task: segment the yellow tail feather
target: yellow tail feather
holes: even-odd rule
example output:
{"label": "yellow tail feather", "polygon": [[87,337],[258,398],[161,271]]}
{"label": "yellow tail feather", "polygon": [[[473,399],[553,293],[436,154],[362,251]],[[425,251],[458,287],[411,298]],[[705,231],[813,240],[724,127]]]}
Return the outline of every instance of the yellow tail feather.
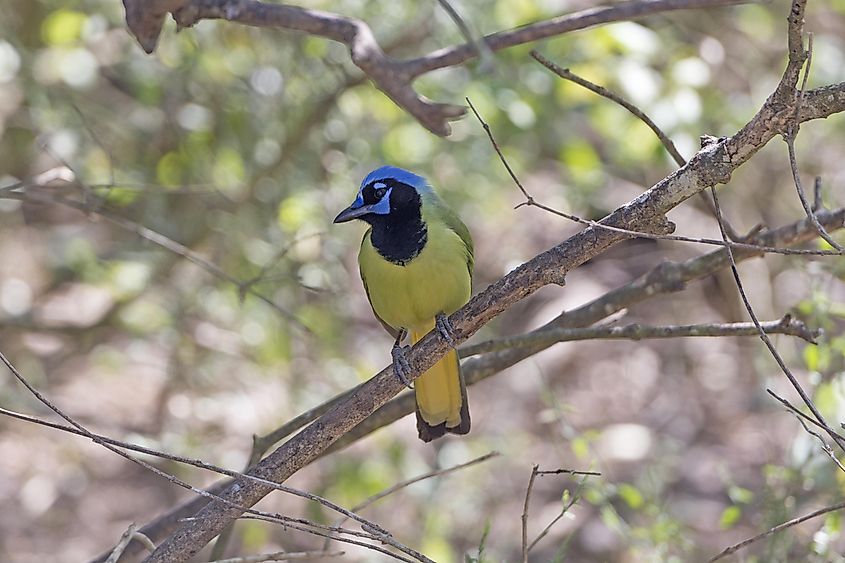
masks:
{"label": "yellow tail feather", "polygon": [[[462,411],[467,413],[466,430],[468,432],[468,412],[464,404],[459,361],[456,350],[452,350],[414,382],[418,411],[424,422],[430,426],[437,426],[445,423],[446,431],[461,426],[462,420]],[[425,335],[427,331],[420,332],[411,330],[411,343],[415,343]],[[434,327],[433,321],[429,330]]]}

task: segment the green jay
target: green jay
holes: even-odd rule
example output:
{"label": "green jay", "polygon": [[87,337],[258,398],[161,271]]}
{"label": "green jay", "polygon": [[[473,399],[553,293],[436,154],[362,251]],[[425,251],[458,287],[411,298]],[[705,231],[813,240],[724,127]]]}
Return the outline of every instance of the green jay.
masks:
{"label": "green jay", "polygon": [[[358,257],[360,273],[368,299],[378,320],[396,340],[392,350],[393,365],[398,377],[409,386],[407,375],[410,369],[401,342],[408,332],[414,344],[435,327],[446,341],[453,344],[448,317],[470,299],[473,264],[473,245],[469,231],[457,215],[446,206],[423,177],[397,167],[383,166],[369,173],[361,184],[355,201],[335,218],[335,224],[359,218],[370,225],[364,235]],[[465,384],[460,369],[457,353],[454,348],[415,381],[417,429],[420,440],[428,442],[447,433],[466,434],[471,429]]]}

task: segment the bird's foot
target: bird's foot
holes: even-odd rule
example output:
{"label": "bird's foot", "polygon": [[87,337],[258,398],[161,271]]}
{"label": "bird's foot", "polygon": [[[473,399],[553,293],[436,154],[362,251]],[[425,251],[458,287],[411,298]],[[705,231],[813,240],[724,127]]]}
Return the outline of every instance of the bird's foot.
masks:
{"label": "bird's foot", "polygon": [[395,344],[391,351],[394,370],[399,380],[408,388],[413,389],[409,376],[411,373],[411,367],[406,357],[406,352],[411,347]]}
{"label": "bird's foot", "polygon": [[446,314],[440,313],[435,316],[435,325],[439,334],[453,349],[456,345],[453,336],[453,328]]}

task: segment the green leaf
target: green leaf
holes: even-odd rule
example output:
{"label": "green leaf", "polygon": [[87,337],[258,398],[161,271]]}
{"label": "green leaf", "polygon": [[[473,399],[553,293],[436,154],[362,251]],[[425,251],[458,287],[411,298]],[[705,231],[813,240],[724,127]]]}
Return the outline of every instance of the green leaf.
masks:
{"label": "green leaf", "polygon": [[635,487],[627,483],[623,483],[618,486],[618,494],[626,503],[632,509],[636,510],[642,507],[644,503],[644,498],[641,492]]}
{"label": "green leaf", "polygon": [[752,501],[754,497],[754,493],[750,490],[745,488],[734,485],[728,488],[728,494],[732,501],[739,504],[747,504]]}
{"label": "green leaf", "polygon": [[79,39],[87,17],[84,13],[72,10],[64,9],[60,9],[51,13],[43,22],[41,28],[41,35],[44,42],[50,45],[65,45],[73,43]]}
{"label": "green leaf", "polygon": [[719,524],[721,529],[731,529],[738,521],[742,515],[742,509],[739,507],[734,505],[726,508],[722,513]]}

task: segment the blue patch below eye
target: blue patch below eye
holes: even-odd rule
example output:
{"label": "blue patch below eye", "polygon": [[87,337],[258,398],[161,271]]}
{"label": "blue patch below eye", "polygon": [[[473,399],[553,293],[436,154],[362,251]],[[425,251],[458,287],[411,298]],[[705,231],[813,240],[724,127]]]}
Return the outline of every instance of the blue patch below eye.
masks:
{"label": "blue patch below eye", "polygon": [[371,213],[378,214],[387,215],[391,212],[390,205],[390,195],[393,188],[389,188],[381,199],[377,203],[372,205],[370,209]]}

